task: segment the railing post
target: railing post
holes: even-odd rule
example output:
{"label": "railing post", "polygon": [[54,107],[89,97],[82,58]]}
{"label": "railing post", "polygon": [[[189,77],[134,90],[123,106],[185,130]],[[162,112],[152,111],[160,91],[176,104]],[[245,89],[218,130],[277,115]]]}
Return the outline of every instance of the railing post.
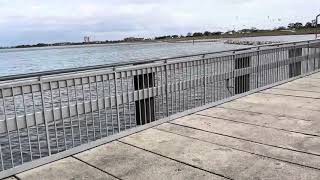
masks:
{"label": "railing post", "polygon": [[279,62],[279,50],[280,52],[279,47],[281,46],[277,45],[277,48],[276,53],[277,51],[276,55],[276,59],[277,63],[276,61],[277,67],[276,66],[277,70],[277,79],[276,77],[278,83],[279,80],[280,72],[280,71],[279,67],[280,69]]}
{"label": "railing post", "polygon": [[316,48],[312,48],[314,49],[313,58],[313,71],[317,70],[316,69]]}
{"label": "railing post", "polygon": [[297,49],[296,48],[296,43],[294,43],[294,62],[293,66],[294,72],[294,77],[296,74],[296,68],[297,70],[296,65],[296,59],[297,61],[296,52]]}
{"label": "railing post", "polygon": [[228,90],[231,95],[234,95],[238,88],[235,81],[237,81],[234,79],[236,79],[235,75],[236,67],[236,58],[235,53],[237,52],[233,51],[232,59],[233,65],[234,70],[232,72],[232,78],[234,82],[232,86],[233,86],[233,94],[230,90],[230,87],[231,89],[229,82],[230,84],[230,80],[228,78],[228,83],[227,87],[228,85]]}
{"label": "railing post", "polygon": [[259,75],[260,71],[259,73],[260,69],[260,47],[258,47],[257,50],[257,69],[256,84],[256,88],[260,87],[259,86],[259,77],[260,79]]}
{"label": "railing post", "polygon": [[205,58],[204,60],[205,56],[205,53],[203,56],[203,67],[204,81],[203,80],[204,86],[204,106],[206,103],[206,98],[207,100],[206,95],[207,95],[206,90],[207,77],[206,76],[206,69]]}
{"label": "railing post", "polygon": [[[50,139],[49,128],[48,123],[47,121],[45,111],[46,113],[45,102],[43,87],[42,79],[43,78],[39,77],[40,85],[40,90],[41,94],[43,111],[42,112],[45,124],[46,131],[46,135],[47,145],[49,157],[51,154]],[[52,106],[54,106],[54,104],[52,101]],[[56,120],[54,119],[53,119],[54,121]],[[39,153],[41,153],[40,151]],[[51,95],[52,97],[52,94]],[[53,112],[54,114],[54,111]]]}
{"label": "railing post", "polygon": [[307,44],[307,50],[308,48],[307,55],[307,61],[306,70],[308,74],[309,71],[309,60],[310,46],[310,41],[308,41]]}
{"label": "railing post", "polygon": [[320,45],[318,48],[319,52],[318,53],[319,56],[318,59],[319,57],[318,62],[318,68],[316,69],[319,69],[320,67]]}
{"label": "railing post", "polygon": [[302,61],[301,61],[297,58],[302,58],[303,56],[303,48],[298,48],[296,47],[296,43],[294,43],[293,49],[289,49],[289,59],[292,60],[293,58],[293,62],[289,62],[289,78],[295,77],[301,75],[302,71]]}
{"label": "railing post", "polygon": [[113,67],[114,74],[114,78],[115,94],[115,99],[116,111],[117,115],[118,129],[118,133],[120,133],[121,127],[119,113],[118,97],[117,94],[117,74],[116,69],[117,68]]}
{"label": "railing post", "polygon": [[164,72],[165,76],[165,88],[166,102],[166,112],[168,118],[169,116],[169,110],[168,95],[168,87],[169,89],[168,84],[168,80],[167,65],[167,60],[165,60],[164,63],[164,68],[165,74]]}

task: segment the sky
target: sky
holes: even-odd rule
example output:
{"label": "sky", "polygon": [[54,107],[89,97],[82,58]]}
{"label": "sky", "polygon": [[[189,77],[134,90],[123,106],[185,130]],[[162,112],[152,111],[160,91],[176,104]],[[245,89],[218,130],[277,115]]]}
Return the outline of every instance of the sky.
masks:
{"label": "sky", "polygon": [[185,34],[189,32],[218,31],[224,31],[254,27],[266,29],[270,29],[280,26],[285,26],[291,22],[304,22],[311,21],[318,14],[320,14],[320,0],[0,0],[0,46],[11,46],[21,44],[27,44],[61,42],[71,41],[74,42],[82,42],[84,36],[89,36],[94,40],[116,40],[131,36],[140,37],[153,37],[162,35]]}

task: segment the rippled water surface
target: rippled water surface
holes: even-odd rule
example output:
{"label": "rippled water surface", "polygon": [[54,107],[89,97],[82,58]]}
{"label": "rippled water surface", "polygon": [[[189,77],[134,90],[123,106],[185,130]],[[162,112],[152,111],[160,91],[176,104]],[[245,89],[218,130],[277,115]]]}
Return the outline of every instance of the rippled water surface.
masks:
{"label": "rippled water surface", "polygon": [[[64,47],[42,48],[16,49],[4,50],[0,50],[0,76],[26,73],[50,70],[88,66],[91,65],[107,64],[128,61],[133,59],[140,60],[151,58],[155,58],[168,57],[198,53],[209,52],[241,48],[245,46],[225,44],[221,42],[202,42],[200,43],[161,43],[127,44],[116,44],[110,45],[88,46]],[[250,40],[267,41],[265,40],[276,41],[294,41],[305,40],[314,38],[314,35],[306,35],[302,36],[291,36],[263,37],[245,38]]]}

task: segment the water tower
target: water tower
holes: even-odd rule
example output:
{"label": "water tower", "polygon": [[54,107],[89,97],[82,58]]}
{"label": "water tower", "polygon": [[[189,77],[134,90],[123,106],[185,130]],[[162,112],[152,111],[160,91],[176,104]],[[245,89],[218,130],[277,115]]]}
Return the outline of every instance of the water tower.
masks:
{"label": "water tower", "polygon": [[84,38],[84,42],[87,43],[91,42],[90,41],[90,37],[89,36],[85,36]]}

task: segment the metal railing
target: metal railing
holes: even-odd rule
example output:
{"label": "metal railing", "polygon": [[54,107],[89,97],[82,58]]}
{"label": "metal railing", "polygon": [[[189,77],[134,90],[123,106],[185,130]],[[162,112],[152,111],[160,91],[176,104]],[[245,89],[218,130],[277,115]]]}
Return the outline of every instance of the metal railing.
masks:
{"label": "metal railing", "polygon": [[170,58],[91,67],[77,69],[61,70],[6,77],[1,78],[0,87],[0,177],[5,177],[34,167],[93,147],[115,138],[147,128],[149,124],[166,121],[173,117],[190,113],[196,108],[210,105],[217,102],[270,85],[304,75],[319,69],[320,65],[320,40],[292,43],[287,43],[230,51],[226,51]]}
{"label": "metal railing", "polygon": [[316,28],[315,35],[315,39],[318,39],[319,37],[319,32],[318,28],[319,22],[320,14],[316,16],[315,23],[315,30]]}

